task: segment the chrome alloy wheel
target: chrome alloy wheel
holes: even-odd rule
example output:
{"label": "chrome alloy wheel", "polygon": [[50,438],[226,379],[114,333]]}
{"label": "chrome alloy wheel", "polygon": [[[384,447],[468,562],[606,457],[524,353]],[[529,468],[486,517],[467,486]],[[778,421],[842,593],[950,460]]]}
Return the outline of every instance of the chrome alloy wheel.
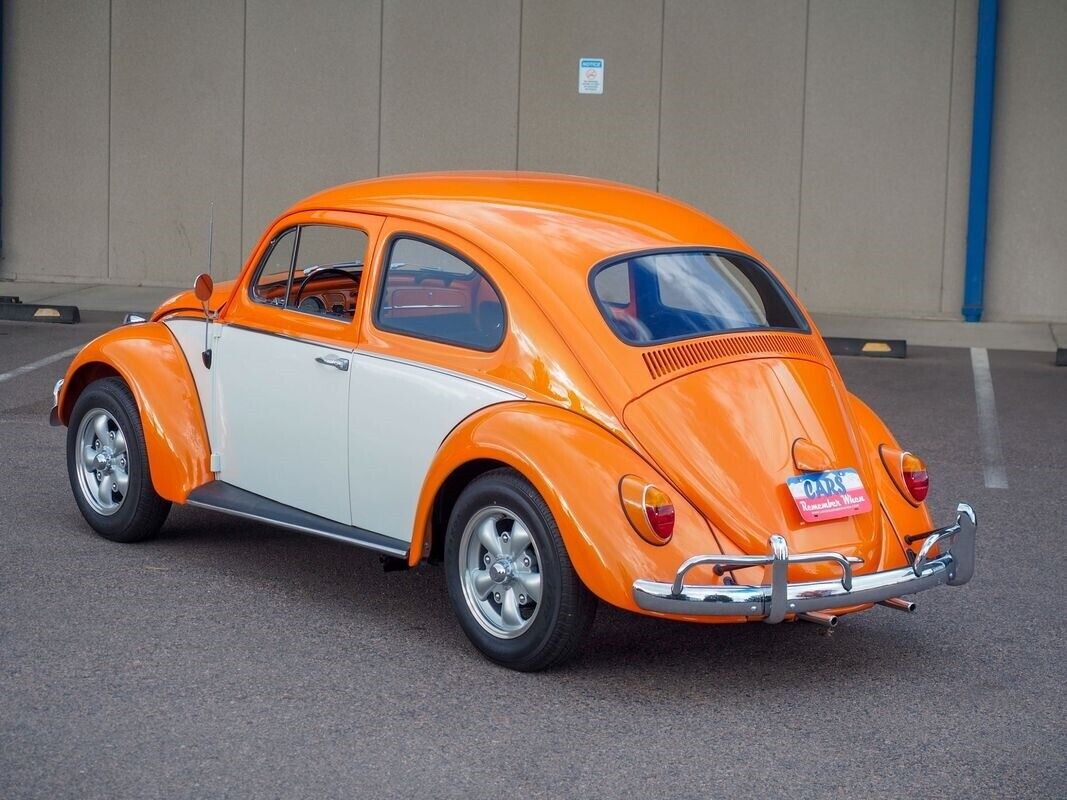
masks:
{"label": "chrome alloy wheel", "polygon": [[129,485],[129,458],[126,439],[114,417],[108,412],[100,408],[93,408],[84,415],[80,424],[76,439],[78,451],[75,455],[80,488],[85,499],[96,512],[105,516],[111,516],[120,509],[126,497]]}
{"label": "chrome alloy wheel", "polygon": [[491,506],[482,509],[471,517],[462,533],[458,555],[463,594],[469,609],[481,627],[497,638],[512,639],[529,630],[540,608],[542,589],[539,554],[535,543],[527,528],[513,512],[503,507]]}

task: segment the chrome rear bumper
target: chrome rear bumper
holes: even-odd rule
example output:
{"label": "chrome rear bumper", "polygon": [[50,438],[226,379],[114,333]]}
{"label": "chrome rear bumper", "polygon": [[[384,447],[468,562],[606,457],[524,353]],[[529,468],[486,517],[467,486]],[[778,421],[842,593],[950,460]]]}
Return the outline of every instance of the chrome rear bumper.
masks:
{"label": "chrome rear bumper", "polygon": [[62,422],[59,415],[58,402],[58,396],[65,379],[60,378],[56,383],[53,390],[53,404],[49,416],[49,422],[51,426],[56,427],[62,426]]}
{"label": "chrome rear bumper", "polygon": [[[863,562],[834,552],[789,554],[785,538],[773,534],[769,541],[771,555],[762,556],[704,555],[687,559],[677,570],[672,584],[639,579],[633,583],[633,597],[640,608],[652,611],[691,616],[742,616],[760,618],[767,623],[779,623],[788,615],[879,602],[946,584],[956,586],[966,584],[974,574],[976,518],[972,507],[958,504],[956,524],[907,538],[908,542],[923,541],[911,566],[871,574],[853,575],[853,566]],[[714,565],[719,573],[742,567],[770,566],[771,581],[770,585],[685,585],[684,580],[689,570],[701,565]],[[789,584],[787,578],[789,564],[832,562],[842,571],[840,579]],[[940,545],[940,556],[928,557],[935,545]]]}

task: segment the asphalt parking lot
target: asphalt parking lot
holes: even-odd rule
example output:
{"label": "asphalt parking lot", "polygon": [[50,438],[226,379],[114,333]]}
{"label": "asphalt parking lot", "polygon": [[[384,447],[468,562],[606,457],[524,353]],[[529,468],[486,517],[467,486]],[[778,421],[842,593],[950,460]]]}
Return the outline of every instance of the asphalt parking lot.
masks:
{"label": "asphalt parking lot", "polygon": [[655,621],[602,606],[582,658],[560,671],[524,676],[492,666],[475,653],[452,618],[439,566],[384,574],[375,556],[353,548],[195,509],[175,507],[159,539],[138,545],[116,545],[92,534],[73,503],[64,466],[64,431],[46,425],[52,386],[70,357],[13,375],[13,371],[76,346],[108,327],[92,320],[75,326],[0,324],[0,798],[368,797],[674,797],[1050,798],[1066,796],[1064,537],[1067,533],[1067,368],[1054,368],[1049,353],[989,352],[1006,489],[988,489],[970,351],[913,347],[907,360],[850,358],[839,362],[851,388],[885,417],[902,442],[925,456],[932,476],[931,506],[939,523],[949,521],[957,500],[971,502],[979,513],[978,567],[972,584],[927,592],[914,616],[879,607],[845,619],[832,636],[810,624],[706,626]]}

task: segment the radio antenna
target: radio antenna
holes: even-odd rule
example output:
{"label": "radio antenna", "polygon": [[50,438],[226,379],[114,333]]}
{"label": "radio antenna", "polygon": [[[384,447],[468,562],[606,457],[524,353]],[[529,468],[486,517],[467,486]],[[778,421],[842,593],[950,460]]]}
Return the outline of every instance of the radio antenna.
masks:
{"label": "radio antenna", "polygon": [[210,205],[209,214],[209,230],[208,253],[208,260],[207,271],[210,277],[212,275],[213,234],[213,209],[214,205],[213,201]]}
{"label": "radio antenna", "polygon": [[[203,281],[203,274],[197,278],[195,285],[198,297],[203,303],[205,322],[204,350],[202,354],[202,359],[205,367],[210,370],[212,361],[212,350],[210,346],[210,335],[211,323],[216,315],[210,310],[209,303],[213,286],[213,282],[211,274],[212,270],[213,236],[213,211],[214,205],[212,201],[209,211],[208,262],[207,269],[207,280]],[[205,295],[199,296],[203,289]]]}

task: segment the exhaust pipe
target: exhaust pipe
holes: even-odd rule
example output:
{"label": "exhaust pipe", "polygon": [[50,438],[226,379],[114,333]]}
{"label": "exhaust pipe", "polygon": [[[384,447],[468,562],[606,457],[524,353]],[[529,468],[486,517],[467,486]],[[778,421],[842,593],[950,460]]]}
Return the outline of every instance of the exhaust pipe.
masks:
{"label": "exhaust pipe", "polygon": [[917,602],[905,600],[901,598],[890,598],[883,601],[879,601],[879,604],[885,607],[909,613],[916,611],[917,607]]}
{"label": "exhaust pipe", "polygon": [[828,614],[823,612],[814,611],[812,612],[805,612],[797,614],[797,618],[804,621],[821,625],[832,629],[838,625],[838,617],[832,614]]}

